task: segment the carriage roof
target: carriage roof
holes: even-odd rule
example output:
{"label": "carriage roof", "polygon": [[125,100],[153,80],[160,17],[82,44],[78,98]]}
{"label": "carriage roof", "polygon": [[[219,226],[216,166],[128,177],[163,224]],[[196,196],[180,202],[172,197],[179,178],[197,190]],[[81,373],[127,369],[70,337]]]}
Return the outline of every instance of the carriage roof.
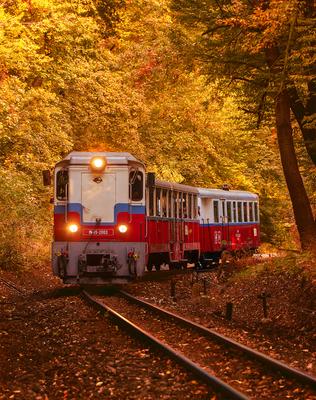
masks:
{"label": "carriage roof", "polygon": [[198,189],[195,187],[178,183],[172,182],[163,181],[159,180],[156,180],[155,185],[158,187],[165,189],[173,190],[177,191],[190,192],[198,194]]}
{"label": "carriage roof", "polygon": [[234,190],[213,189],[199,188],[198,190],[200,199],[201,198],[220,199],[235,200],[256,201],[258,201],[258,195],[254,193],[246,191]]}

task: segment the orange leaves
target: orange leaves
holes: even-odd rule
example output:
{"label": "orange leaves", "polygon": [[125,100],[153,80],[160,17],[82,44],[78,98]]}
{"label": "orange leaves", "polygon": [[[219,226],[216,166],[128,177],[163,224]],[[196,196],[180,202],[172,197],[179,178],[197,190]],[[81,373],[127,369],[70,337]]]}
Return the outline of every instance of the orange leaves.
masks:
{"label": "orange leaves", "polygon": [[227,12],[222,13],[222,17],[216,20],[216,26],[228,27],[239,30],[237,32],[242,32],[243,38],[242,37],[241,47],[253,54],[261,51],[265,48],[270,46],[277,41],[279,37],[287,32],[289,28],[289,22],[295,10],[293,1],[277,0],[279,1],[270,1],[269,7],[264,8],[260,2],[256,2],[253,8],[247,6],[240,1],[236,0],[230,5],[222,9]]}

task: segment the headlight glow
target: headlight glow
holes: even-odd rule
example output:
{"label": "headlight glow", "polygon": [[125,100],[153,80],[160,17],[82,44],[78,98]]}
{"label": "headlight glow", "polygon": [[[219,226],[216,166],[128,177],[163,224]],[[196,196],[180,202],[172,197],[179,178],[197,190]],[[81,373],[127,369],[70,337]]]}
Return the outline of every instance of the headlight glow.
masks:
{"label": "headlight glow", "polygon": [[91,169],[94,171],[101,172],[105,170],[106,166],[106,161],[105,157],[99,156],[95,156],[97,157],[93,157],[90,162]]}
{"label": "headlight glow", "polygon": [[119,225],[118,230],[119,228],[119,232],[124,233],[126,233],[128,229],[126,225]]}
{"label": "headlight glow", "polygon": [[69,226],[68,224],[68,229],[71,233],[75,233],[77,232],[79,228],[77,224],[70,224]]}

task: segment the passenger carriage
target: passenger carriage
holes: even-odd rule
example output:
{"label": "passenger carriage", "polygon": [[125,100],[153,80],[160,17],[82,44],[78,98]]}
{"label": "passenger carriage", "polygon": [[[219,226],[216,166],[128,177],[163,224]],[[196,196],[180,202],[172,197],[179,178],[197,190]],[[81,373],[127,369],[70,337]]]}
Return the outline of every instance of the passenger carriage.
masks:
{"label": "passenger carriage", "polygon": [[[150,272],[155,265],[156,270],[159,270],[161,264],[168,264],[170,269],[174,268],[185,267],[188,262],[193,263],[198,261],[200,248],[199,235],[199,226],[197,202],[198,194],[197,188],[180,184],[161,181],[156,181],[154,179],[148,179],[147,197],[148,242],[148,263],[147,267]],[[151,177],[151,173],[147,176]]]}
{"label": "passenger carriage", "polygon": [[219,260],[223,252],[238,256],[247,253],[252,253],[259,247],[260,243],[259,208],[259,202],[258,195],[245,191],[215,189],[205,189],[199,188],[199,209],[200,231],[201,261],[205,265]]}

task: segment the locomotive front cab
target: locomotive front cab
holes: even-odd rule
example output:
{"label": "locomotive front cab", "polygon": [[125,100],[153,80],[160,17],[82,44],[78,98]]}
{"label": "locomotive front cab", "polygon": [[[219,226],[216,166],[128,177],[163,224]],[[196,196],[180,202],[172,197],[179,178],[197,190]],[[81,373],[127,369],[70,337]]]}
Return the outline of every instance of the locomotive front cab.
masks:
{"label": "locomotive front cab", "polygon": [[55,275],[60,276],[65,283],[95,284],[104,283],[122,283],[135,276],[143,273],[145,262],[145,186],[144,182],[145,172],[143,164],[127,153],[81,153],[73,152],[55,166],[54,217],[53,270]]}

